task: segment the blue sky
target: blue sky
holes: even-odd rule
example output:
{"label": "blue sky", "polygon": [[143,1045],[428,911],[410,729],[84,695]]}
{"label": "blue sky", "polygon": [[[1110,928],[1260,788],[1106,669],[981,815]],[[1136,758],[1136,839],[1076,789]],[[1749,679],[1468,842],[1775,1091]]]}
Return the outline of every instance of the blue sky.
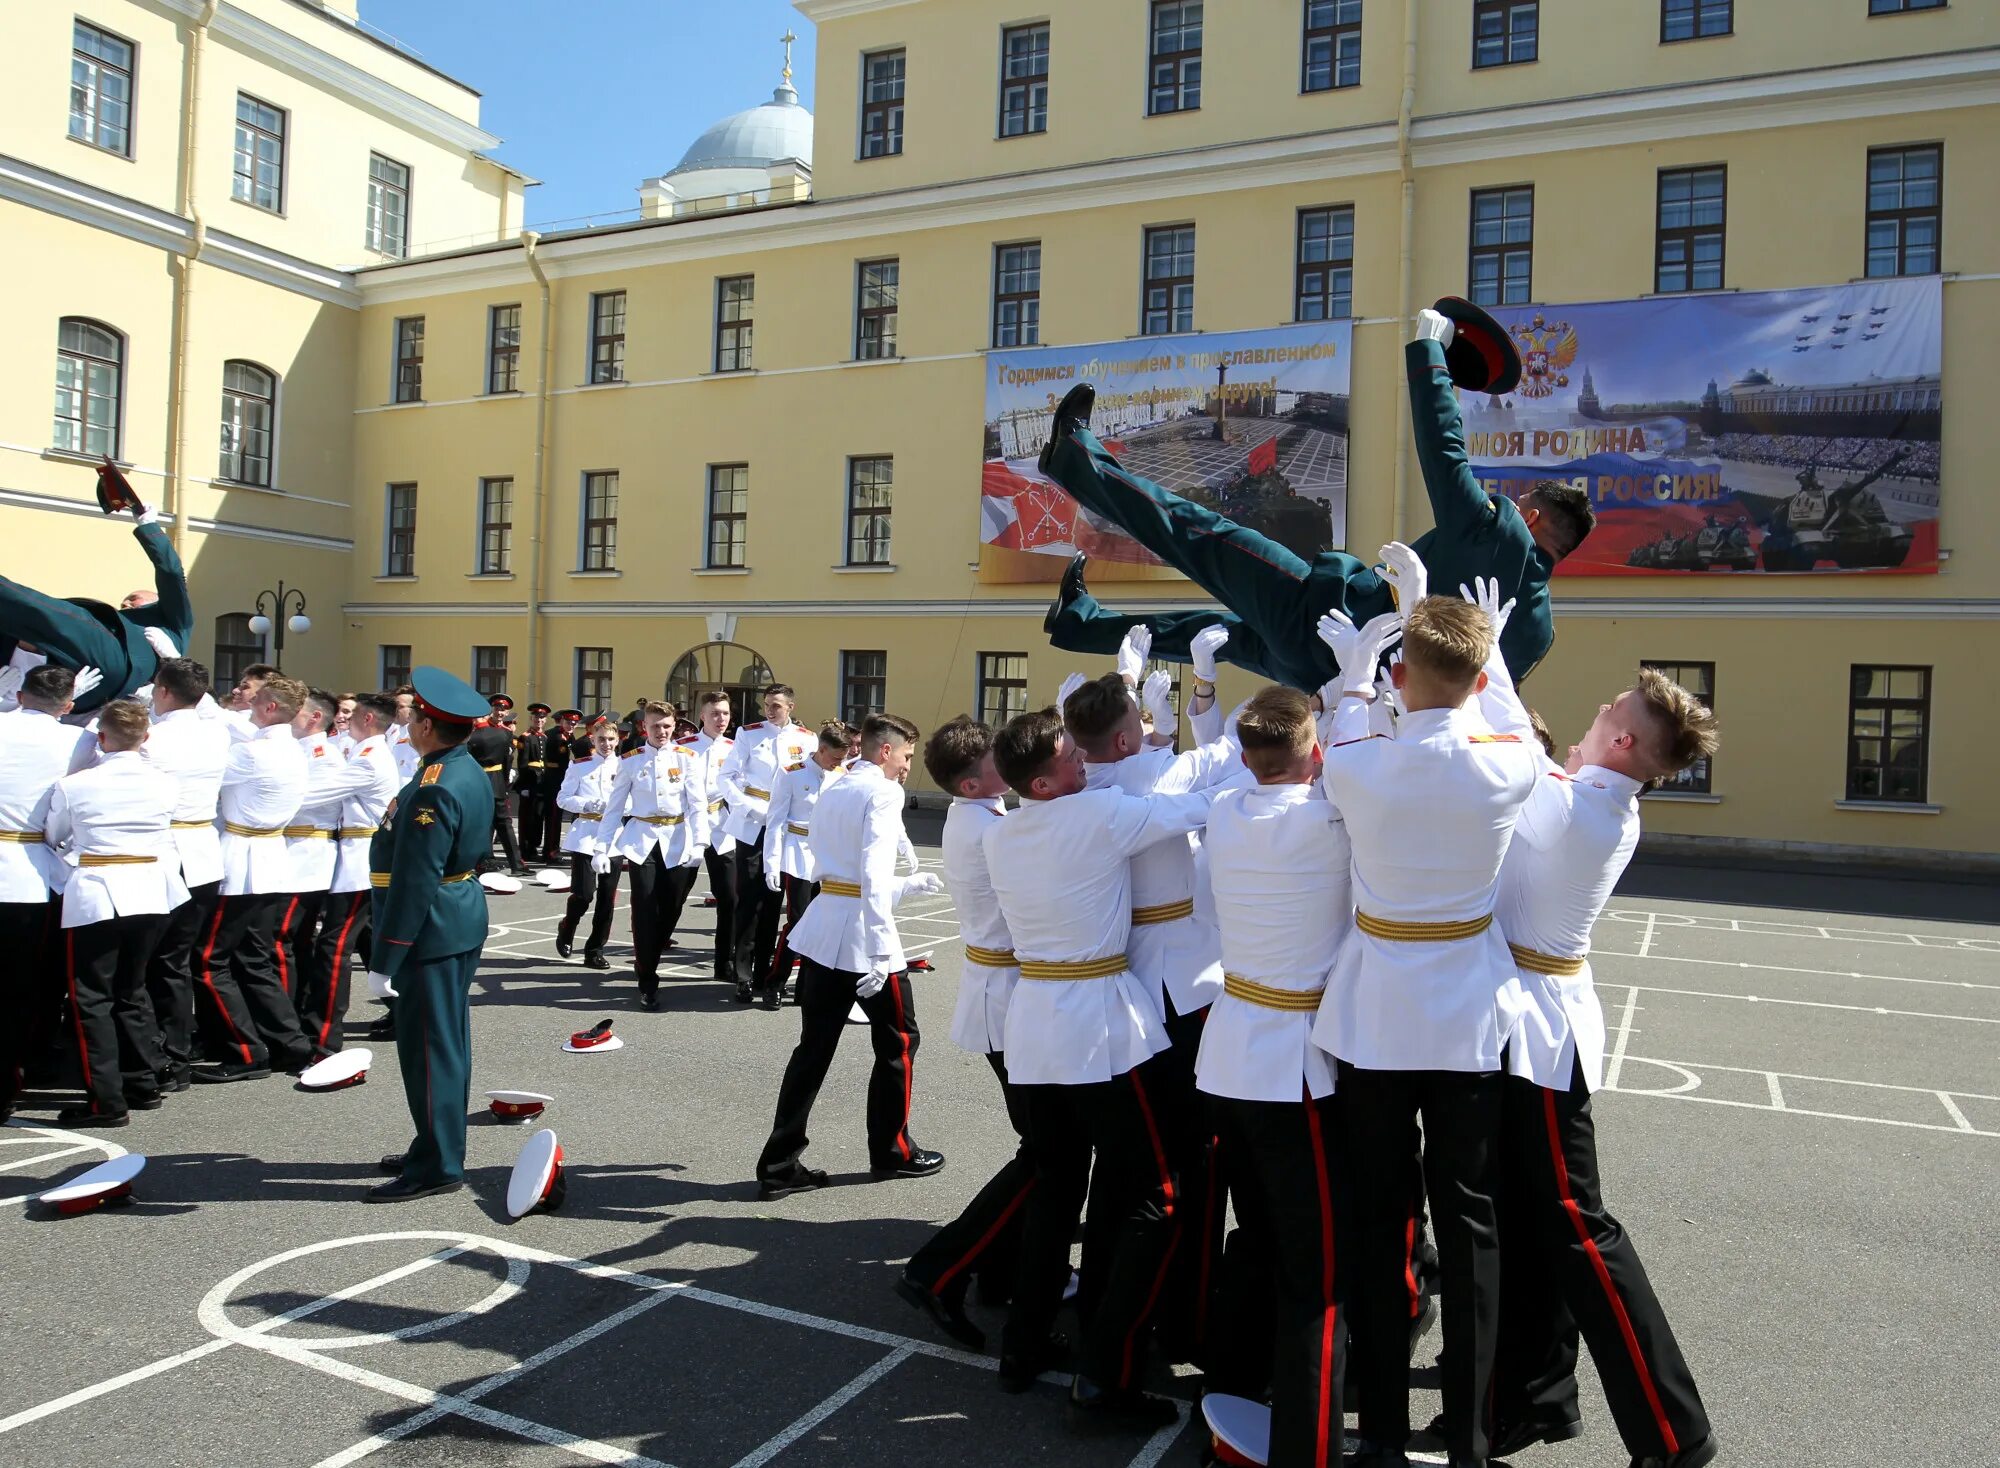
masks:
{"label": "blue sky", "polygon": [[482,123],[507,141],[495,156],[544,183],[528,193],[527,222],[537,224],[637,210],[640,180],[667,171],[699,132],[721,117],[768,100],[783,67],[779,38],[789,29],[800,37],[793,47],[794,84],[805,106],[812,107],[813,43],[812,26],[783,0],[455,0],[359,0],[362,20],[420,54],[425,61],[483,93]]}

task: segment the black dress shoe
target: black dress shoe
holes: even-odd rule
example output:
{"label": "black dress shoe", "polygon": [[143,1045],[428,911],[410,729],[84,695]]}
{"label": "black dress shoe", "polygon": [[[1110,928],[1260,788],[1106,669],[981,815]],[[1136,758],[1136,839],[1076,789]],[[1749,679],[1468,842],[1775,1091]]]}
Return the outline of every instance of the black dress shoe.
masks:
{"label": "black dress shoe", "polygon": [[368,1190],[364,1197],[365,1202],[373,1204],[397,1203],[461,1190],[465,1185],[461,1179],[450,1179],[433,1183],[419,1183],[398,1178]]}
{"label": "black dress shoe", "polygon": [[826,1185],[828,1178],[826,1172],[795,1164],[784,1173],[759,1178],[760,1189],[759,1193],[760,1201],[780,1199],[796,1193],[817,1189]]}
{"label": "black dress shoe", "polygon": [[1073,428],[1088,425],[1095,398],[1094,389],[1087,383],[1078,383],[1067,392],[1053,413],[1049,437],[1038,458],[1038,466],[1044,475],[1051,478],[1048,467],[1053,451],[1059,443],[1070,435]]}
{"label": "black dress shoe", "polygon": [[739,1003],[746,1004],[752,1003],[754,996],[754,992],[750,983],[738,981],[735,985],[734,1000]]}
{"label": "black dress shoe", "polygon": [[559,956],[566,960],[572,957],[574,932],[560,929],[555,938],[554,946]]}
{"label": "black dress shoe", "polygon": [[1102,1387],[1080,1372],[1073,1378],[1068,1403],[1071,1420],[1109,1426],[1127,1426],[1148,1431],[1155,1430],[1175,1421],[1179,1414],[1176,1404],[1170,1399],[1133,1388],[1115,1390]]}
{"label": "black dress shoe", "polygon": [[191,1066],[173,1066],[161,1074],[159,1083],[161,1091],[166,1094],[175,1094],[187,1091],[190,1085]]}
{"label": "black dress shoe", "polygon": [[56,1122],[62,1126],[106,1129],[111,1128],[121,1128],[129,1125],[129,1115],[123,1111],[112,1113],[98,1113],[89,1105],[65,1107],[57,1113]]}
{"label": "black dress shoe", "polygon": [[401,1177],[406,1161],[406,1154],[386,1154],[379,1160],[378,1167],[379,1171],[391,1177]]}
{"label": "black dress shoe", "polygon": [[1062,577],[1057,596],[1045,615],[1043,630],[1045,634],[1053,634],[1062,612],[1085,592],[1084,577],[1088,559],[1087,553],[1078,552],[1072,558]]}
{"label": "black dress shoe", "polygon": [[1038,1350],[1015,1352],[1003,1351],[998,1364],[998,1385],[1002,1391],[1011,1394],[1019,1394],[1030,1390],[1042,1373],[1051,1369],[1065,1358],[1070,1348],[1069,1338],[1060,1332],[1051,1332]]}
{"label": "black dress shoe", "polygon": [[945,1164],[945,1156],[940,1152],[916,1147],[908,1159],[885,1166],[875,1166],[871,1168],[871,1176],[878,1181],[896,1178],[917,1178],[929,1176],[941,1170]]}
{"label": "black dress shoe", "polygon": [[1413,1317],[1410,1330],[1408,1359],[1413,1360],[1420,1342],[1435,1326],[1440,1312],[1435,1295],[1425,1295],[1421,1297],[1418,1313]]}
{"label": "black dress shoe", "polygon": [[1637,1456],[1632,1459],[1631,1468],[1702,1468],[1714,1461],[1720,1450],[1712,1433],[1699,1442],[1669,1455]]}
{"label": "black dress shoe", "polygon": [[984,1349],[986,1337],[983,1331],[965,1315],[962,1300],[944,1298],[918,1283],[906,1271],[893,1286],[898,1296],[927,1313],[934,1323],[950,1337],[975,1353]]}
{"label": "black dress shoe", "polygon": [[268,1065],[224,1065],[194,1068],[190,1078],[194,1084],[219,1084],[267,1078],[273,1073]]}
{"label": "black dress shoe", "polygon": [[368,1039],[378,1041],[393,1041],[396,1037],[396,1029],[393,1016],[376,1021],[369,1026],[365,1034]]}
{"label": "black dress shoe", "polygon": [[164,1098],[159,1092],[138,1094],[128,1093],[124,1097],[128,1110],[136,1110],[149,1111],[161,1109],[164,1105]]}
{"label": "black dress shoe", "polygon": [[647,990],[638,995],[641,1008],[647,1011],[656,1011],[659,1007],[659,999],[657,990]]}
{"label": "black dress shoe", "polygon": [[764,1009],[775,1012],[781,1009],[783,1001],[782,987],[774,986],[757,992],[757,1003]]}
{"label": "black dress shoe", "polygon": [[529,867],[524,865],[516,865],[508,869],[508,876],[518,879],[528,879],[534,876],[533,870]]}
{"label": "black dress shoe", "polygon": [[[1503,1422],[1496,1424],[1489,1441],[1489,1457],[1494,1458],[1507,1458],[1539,1444],[1551,1444],[1573,1439],[1581,1435],[1584,1429],[1580,1418],[1552,1423],[1528,1422],[1513,1424]],[[1442,1437],[1440,1413],[1440,1419],[1432,1424],[1432,1430]]]}
{"label": "black dress shoe", "polygon": [[602,952],[586,951],[584,966],[588,969],[602,971],[609,971],[612,966]]}

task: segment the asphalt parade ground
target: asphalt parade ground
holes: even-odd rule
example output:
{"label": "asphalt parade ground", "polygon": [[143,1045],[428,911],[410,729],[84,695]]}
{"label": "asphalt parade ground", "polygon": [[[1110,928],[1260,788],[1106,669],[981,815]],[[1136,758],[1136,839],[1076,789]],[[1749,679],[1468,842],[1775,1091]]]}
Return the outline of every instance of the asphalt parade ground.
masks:
{"label": "asphalt parade ground", "polygon": [[[493,903],[494,926],[474,999],[474,1087],[545,1090],[571,1181],[563,1209],[508,1223],[504,1180],[528,1132],[473,1117],[469,1191],[392,1208],[363,1206],[377,1157],[408,1140],[408,1118],[388,1043],[363,1087],[309,1096],[284,1079],[191,1090],[118,1132],[69,1134],[47,1125],[63,1095],[37,1092],[0,1138],[0,1463],[31,1465],[523,1465],[952,1465],[956,1468],[1142,1468],[1198,1462],[1200,1425],[1078,1438],[1064,1426],[1058,1376],[1019,1398],[996,1391],[991,1360],[956,1349],[890,1291],[902,1260],[973,1193],[1013,1147],[988,1070],[947,1041],[960,952],[949,898],[915,899],[901,915],[913,949],[932,946],[938,971],[914,980],[924,1039],[916,1070],[913,1135],[949,1155],[943,1173],[920,1181],[869,1182],[860,1118],[869,1047],[853,1030],[820,1097],[808,1160],[835,1174],[829,1189],[764,1205],[750,1179],[798,1018],[737,1005],[707,975],[713,911],[691,905],[661,1011],[640,1012],[628,974],[597,975],[554,957],[558,898],[532,888]],[[1594,962],[1612,1032],[1608,1087],[1596,1104],[1607,1199],[1637,1240],[1703,1389],[1730,1465],[1988,1463],[2000,1428],[2000,924],[1994,889],[1923,881],[1796,877],[1639,866],[1596,928]],[[31,1195],[124,1148],[149,1156],[132,1204],[76,1218],[48,1218]],[[1567,1468],[1626,1461],[1585,1364],[1585,1436],[1511,1460]],[[622,1051],[565,1055],[567,1035],[615,1015]],[[1434,1412],[1434,1335],[1420,1351],[1413,1421]],[[363,997],[350,1015],[350,1045],[377,1012]],[[1191,1400],[1193,1380],[1159,1373],[1158,1387]],[[973,1314],[996,1339],[1000,1315],[974,1302]]]}

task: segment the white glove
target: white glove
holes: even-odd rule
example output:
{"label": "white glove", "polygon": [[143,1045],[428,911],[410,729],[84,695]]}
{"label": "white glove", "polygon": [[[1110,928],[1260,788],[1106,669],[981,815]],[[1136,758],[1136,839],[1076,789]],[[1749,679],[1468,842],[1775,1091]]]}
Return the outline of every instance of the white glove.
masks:
{"label": "white glove", "polygon": [[774,894],[782,892],[783,884],[783,873],[775,867],[767,864],[764,878],[767,889]]}
{"label": "white glove", "polygon": [[1116,672],[1130,687],[1136,687],[1141,680],[1145,663],[1149,657],[1152,641],[1152,630],[1144,624],[1138,624],[1129,631],[1119,649],[1116,659]]}
{"label": "white glove", "polygon": [[181,653],[170,635],[160,628],[148,626],[142,629],[146,640],[160,658],[165,659],[179,658]]}
{"label": "white glove", "polygon": [[1386,700],[1391,708],[1398,714],[1404,712],[1400,691],[1395,688],[1392,677],[1393,669],[1402,663],[1402,655],[1399,651],[1392,654],[1378,679],[1376,687],[1379,695]]}
{"label": "white glove", "polygon": [[151,711],[154,684],[148,683],[134,690],[129,697]]}
{"label": "white glove", "polygon": [[1485,612],[1495,639],[1499,638],[1516,604],[1516,599],[1509,598],[1503,605],[1500,601],[1500,585],[1497,578],[1475,577],[1471,588],[1461,584],[1459,591],[1462,598]]}
{"label": "white glove", "polygon": [[1433,309],[1425,308],[1419,312],[1416,335],[1413,340],[1435,340],[1443,347],[1448,347],[1455,338],[1456,327],[1451,320]]}
{"label": "white glove", "polygon": [[80,699],[102,684],[102,672],[94,667],[86,665],[76,670],[72,698]]}
{"label": "white glove", "polygon": [[1406,612],[1427,595],[1427,572],[1416,552],[1407,545],[1399,542],[1393,542],[1380,549],[1383,565],[1380,572],[1383,580],[1389,584],[1395,596],[1394,606]]}
{"label": "white glove", "polygon": [[378,999],[396,998],[399,992],[393,985],[391,977],[371,969],[366,975],[367,985],[372,996]]}
{"label": "white glove", "polygon": [[1322,641],[1329,647],[1340,667],[1343,689],[1367,690],[1372,688],[1380,655],[1401,634],[1402,618],[1395,612],[1381,614],[1359,629],[1343,611],[1334,608],[1319,620],[1317,631]]}
{"label": "white glove", "polygon": [[919,895],[934,895],[941,894],[946,890],[940,877],[933,873],[919,873],[907,879],[902,893],[905,897]]}
{"label": "white glove", "polygon": [[698,867],[703,861],[703,848],[696,847],[691,849],[688,854],[678,865],[683,868],[691,868]]}
{"label": "white glove", "polygon": [[1082,673],[1073,672],[1066,676],[1060,686],[1055,706],[1059,715],[1069,699],[1087,680]]}
{"label": "white glove", "polygon": [[1201,683],[1212,685],[1217,677],[1216,653],[1228,642],[1229,632],[1226,626],[1218,624],[1203,629],[1191,639],[1190,653],[1194,678]]}
{"label": "white glove", "polygon": [[1164,671],[1156,671],[1146,677],[1141,691],[1140,700],[1143,708],[1150,715],[1155,733],[1162,735],[1171,735],[1175,727],[1176,717],[1172,707],[1172,676]]}
{"label": "white glove", "polygon": [[879,993],[887,984],[890,974],[886,959],[877,959],[872,962],[870,970],[857,982],[856,991],[858,999],[870,998]]}
{"label": "white glove", "polygon": [[600,876],[610,874],[612,859],[609,851],[599,851],[591,856],[591,869],[594,874]]}
{"label": "white glove", "polygon": [[[157,510],[140,504],[135,511],[135,519],[138,524],[157,524],[163,520]],[[178,652],[172,656],[179,656]]]}

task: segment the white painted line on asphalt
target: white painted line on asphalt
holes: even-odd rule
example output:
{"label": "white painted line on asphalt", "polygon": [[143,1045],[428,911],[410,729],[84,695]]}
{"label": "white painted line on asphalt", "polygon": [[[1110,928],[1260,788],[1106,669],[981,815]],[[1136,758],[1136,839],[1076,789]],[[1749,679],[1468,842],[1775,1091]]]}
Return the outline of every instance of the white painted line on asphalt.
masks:
{"label": "white painted line on asphalt", "polygon": [[[1694,1062],[1675,1062],[1627,1054],[1622,1058],[1624,1064],[1657,1066],[1681,1076],[1679,1085],[1664,1089],[1611,1083],[1608,1073],[1605,1089],[1635,1096],[1692,1101],[1770,1112],[1943,1132],[1954,1135],[2000,1136],[2000,1132],[1974,1129],[1953,1098],[2000,1102],[2000,1096],[1963,1092],[1945,1092],[1930,1088]],[[1781,1082],[1788,1080],[1902,1094],[1926,1094],[1938,1097],[1957,1124],[1947,1125],[1799,1107],[1787,1099]],[[1769,1100],[1760,1102],[1697,1094],[1703,1071],[1763,1077]]]}
{"label": "white painted line on asphalt", "polygon": [[1628,993],[1616,1031],[1614,1047],[1606,1069],[1604,1084],[1607,1089],[1616,1089],[1625,1057],[1631,1031],[1631,1022],[1635,1011],[1638,992],[1637,987],[1628,987]]}
{"label": "white painted line on asphalt", "polygon": [[2000,991],[2000,984],[1986,984],[1969,981],[1892,975],[1780,965],[1678,955],[1639,953],[1625,954],[1610,950],[1593,949],[1592,960],[1611,958],[1627,961],[1689,963],[1729,969],[1796,974],[1817,977],[1832,977],[1967,989]]}
{"label": "white painted line on asphalt", "polygon": [[1897,1017],[1918,1018],[1950,1023],[2000,1025],[2000,1016],[1994,1017],[1945,1014],[1932,1012],[1895,1010],[1877,1006],[1840,1004],[1824,1001],[1785,999],[1766,996],[1675,989],[1640,985],[1640,992],[1728,1000],[1747,1003],[1810,1008]]}
{"label": "white painted line on asphalt", "polygon": [[894,1351],[875,1363],[791,1423],[777,1434],[738,1460],[731,1468],[762,1468],[793,1443],[838,1411],[910,1357],[912,1352],[905,1348]]}
{"label": "white painted line on asphalt", "polygon": [[1186,1426],[1190,1418],[1190,1409],[1188,1403],[1175,1399],[1176,1419],[1172,1424],[1164,1425],[1153,1434],[1129,1463],[1127,1468],[1155,1468]]}
{"label": "white painted line on asphalt", "polygon": [[1699,914],[1671,913],[1629,908],[1609,908],[1600,915],[1600,921],[1710,931],[1738,933],[1753,936],[1807,938],[1958,950],[1982,953],[2000,953],[2000,937],[1920,933],[1897,930],[1834,927],[1769,920],[1727,918]]}
{"label": "white painted line on asphalt", "polygon": [[1786,1110],[1785,1100],[1777,1073],[1766,1072],[1765,1076],[1772,1110]]}
{"label": "white painted line on asphalt", "polygon": [[1958,1106],[1950,1093],[1939,1091],[1935,1093],[1945,1109],[1952,1118],[1958,1129],[1969,1132],[1975,1130],[1969,1120]]}
{"label": "white painted line on asphalt", "polygon": [[1637,957],[1644,958],[1649,955],[1655,931],[1656,914],[1648,912],[1643,935],[1639,951]]}
{"label": "white painted line on asphalt", "polygon": [[[62,1151],[31,1160],[46,1160],[47,1156],[66,1157],[81,1149],[96,1149],[108,1161],[126,1155],[126,1149],[117,1143],[101,1138],[59,1128],[34,1124],[18,1118],[5,1121],[4,1128],[23,1135],[0,1137],[0,1142],[18,1145],[45,1143],[69,1144]],[[47,1184],[39,1184],[28,1192],[0,1198],[0,1207],[31,1201],[49,1188]],[[2,1172],[28,1163],[8,1163]]]}
{"label": "white painted line on asphalt", "polygon": [[59,1160],[82,1152],[94,1150],[92,1143],[80,1142],[62,1147],[58,1150],[43,1154],[19,1158],[0,1164],[0,1173]]}

